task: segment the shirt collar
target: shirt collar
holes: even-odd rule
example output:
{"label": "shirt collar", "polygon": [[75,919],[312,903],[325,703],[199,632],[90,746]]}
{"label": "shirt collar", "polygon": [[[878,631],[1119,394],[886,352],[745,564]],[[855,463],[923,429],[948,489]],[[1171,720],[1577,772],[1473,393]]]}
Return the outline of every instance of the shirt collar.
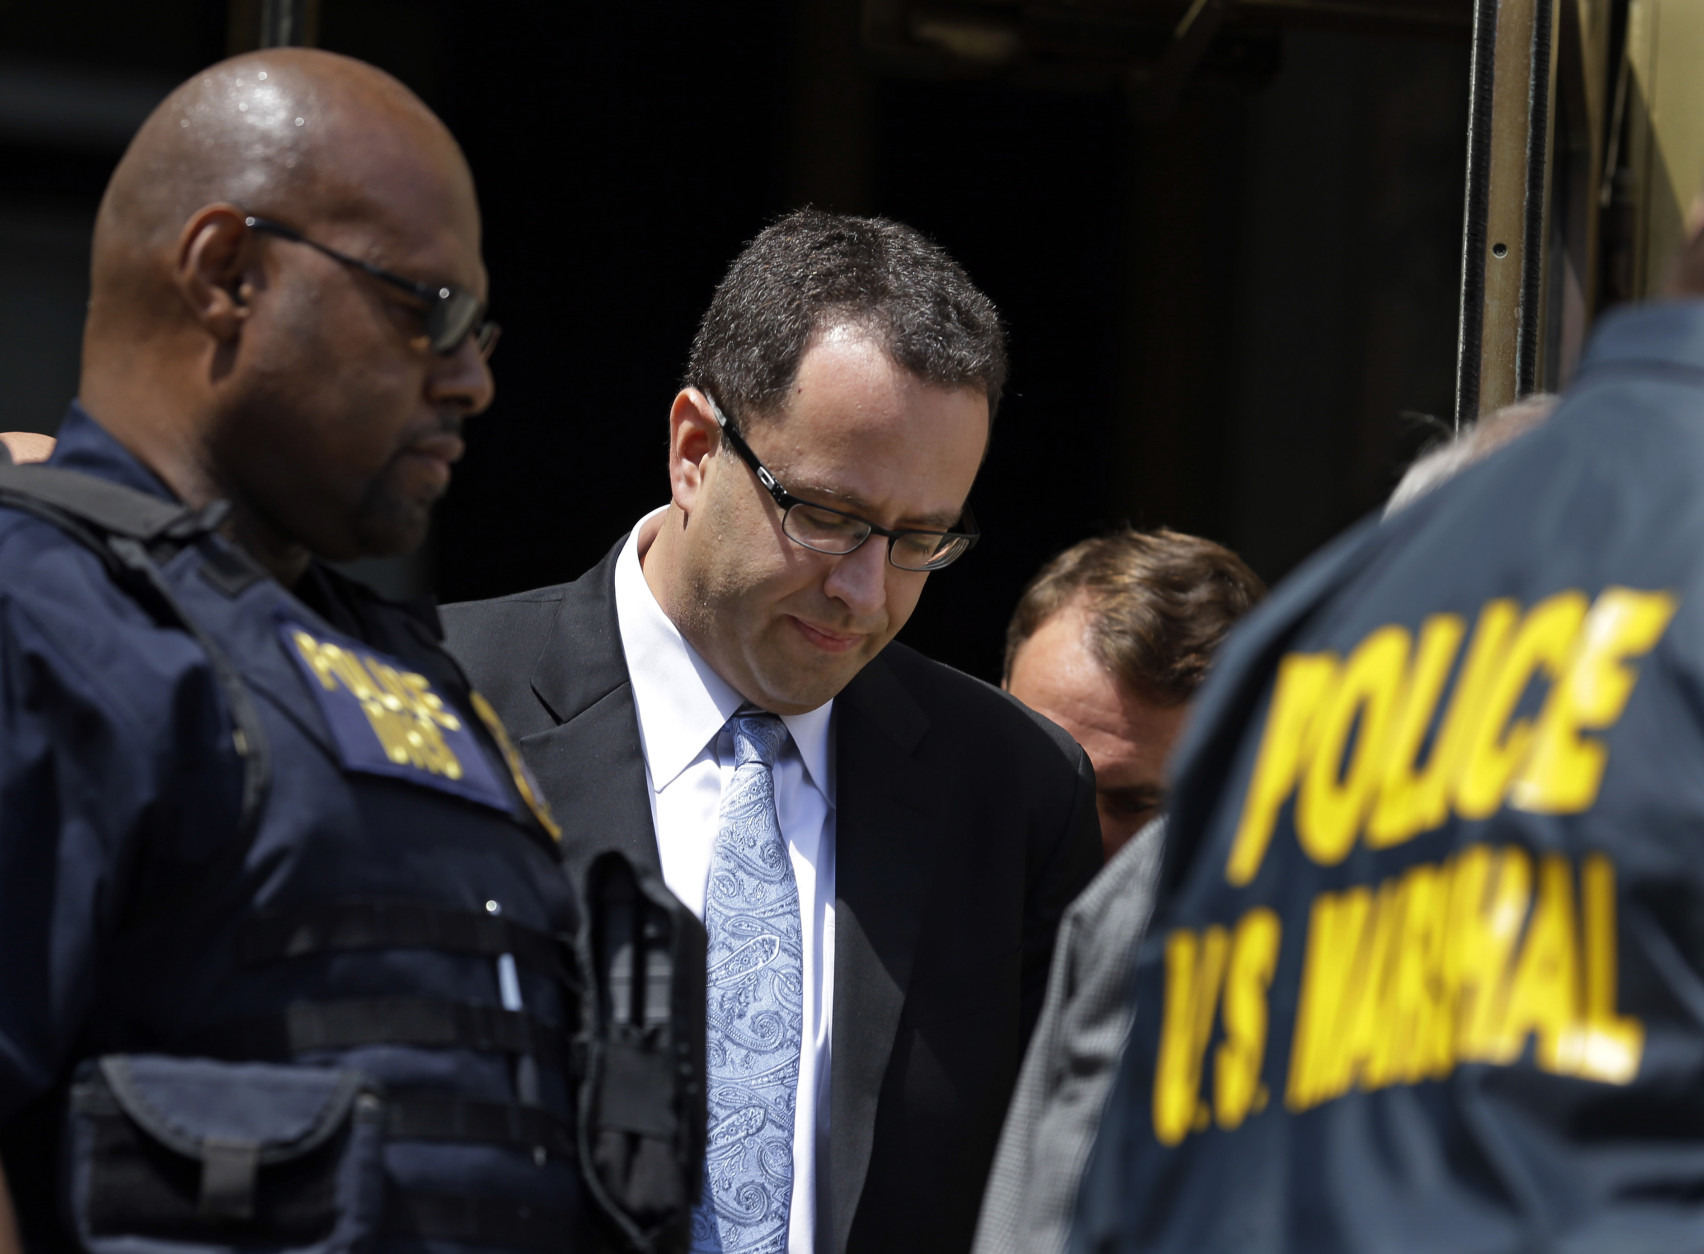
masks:
{"label": "shirt collar", "polygon": [[1619,310],[1601,319],[1581,367],[1582,375],[1594,369],[1638,363],[1704,370],[1704,300],[1660,300]]}
{"label": "shirt collar", "polygon": [[73,399],[56,434],[57,442],[48,464],[64,469],[82,472],[168,500],[176,500],[175,494],[150,470],[123,446],[77,401]]}
{"label": "shirt collar", "polygon": [[[690,645],[661,608],[643,575],[638,553],[641,535],[667,506],[648,514],[633,528],[617,559],[614,581],[619,632],[633,689],[641,739],[654,790],[660,792],[686,769],[714,739],[744,700]],[[781,716],[813,786],[832,807],[835,792],[829,770],[832,700],[803,714]]]}

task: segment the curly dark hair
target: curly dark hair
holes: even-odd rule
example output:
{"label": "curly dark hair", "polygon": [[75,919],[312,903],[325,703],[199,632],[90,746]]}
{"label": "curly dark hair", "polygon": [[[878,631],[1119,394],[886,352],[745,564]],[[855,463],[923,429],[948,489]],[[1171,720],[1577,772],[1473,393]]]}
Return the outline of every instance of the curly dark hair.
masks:
{"label": "curly dark hair", "polygon": [[1213,657],[1234,623],[1265,594],[1264,583],[1234,552],[1209,540],[1164,529],[1143,532],[1129,528],[1081,542],[1050,560],[1025,588],[1008,628],[1004,670],[1008,679],[1019,647],[1056,613],[1079,604],[1088,614],[1091,646],[1103,665],[1143,699],[1168,708],[1187,702],[1205,677]]}
{"label": "curly dark hair", "polygon": [[815,336],[839,327],[855,326],[874,336],[894,362],[928,383],[947,388],[976,387],[985,392],[992,418],[1007,377],[1004,327],[994,306],[946,251],[909,226],[883,218],[862,218],[802,208],[778,219],[748,244],[720,282],[695,336],[683,383],[707,392],[731,412],[756,418],[776,416],[795,380],[803,356]]}

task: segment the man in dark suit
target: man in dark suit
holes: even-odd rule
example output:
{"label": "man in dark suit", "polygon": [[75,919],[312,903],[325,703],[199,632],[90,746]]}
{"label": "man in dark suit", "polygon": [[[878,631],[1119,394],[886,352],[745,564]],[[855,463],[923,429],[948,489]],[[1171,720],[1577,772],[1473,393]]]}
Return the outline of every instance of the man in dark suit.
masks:
{"label": "man in dark suit", "polygon": [[710,1121],[706,1192],[694,1225],[694,1249],[945,1254],[968,1249],[1006,1102],[1041,1001],[1060,914],[1100,864],[1093,777],[1084,754],[1062,731],[992,688],[890,642],[914,608],[928,574],[960,557],[977,539],[967,504],[1006,373],[1002,332],[993,306],[944,251],[900,224],[802,210],[767,228],[732,265],[705,316],[669,420],[670,504],[643,519],[600,565],[573,583],[445,611],[450,643],[511,729],[561,822],[573,864],[613,845],[648,864],[705,919],[710,938]]}

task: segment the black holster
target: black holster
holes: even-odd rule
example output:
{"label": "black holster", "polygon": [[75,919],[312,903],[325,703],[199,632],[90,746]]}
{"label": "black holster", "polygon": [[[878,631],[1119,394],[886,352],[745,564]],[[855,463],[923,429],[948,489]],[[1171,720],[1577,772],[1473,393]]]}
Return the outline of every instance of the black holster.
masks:
{"label": "black holster", "polygon": [[653,875],[636,869],[623,854],[609,850],[591,862],[583,886],[588,935],[580,950],[590,967],[586,999],[587,1032],[579,1082],[579,1128],[582,1177],[604,1218],[611,1249],[638,1254],[667,1254],[689,1248],[691,1211],[700,1194],[707,1120],[705,1080],[706,936],[702,923]]}

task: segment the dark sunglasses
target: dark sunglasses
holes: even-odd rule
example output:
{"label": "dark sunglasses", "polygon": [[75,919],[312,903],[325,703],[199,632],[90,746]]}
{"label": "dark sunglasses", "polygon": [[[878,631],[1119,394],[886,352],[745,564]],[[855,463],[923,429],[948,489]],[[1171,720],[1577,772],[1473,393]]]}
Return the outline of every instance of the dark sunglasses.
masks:
{"label": "dark sunglasses", "polygon": [[245,226],[305,245],[336,261],[409,293],[422,302],[427,339],[433,351],[442,357],[453,354],[471,333],[482,358],[488,357],[500,332],[499,325],[486,317],[487,306],[469,291],[449,284],[434,285],[415,281],[388,271],[310,239],[294,229],[274,221],[250,215],[245,218]]}

